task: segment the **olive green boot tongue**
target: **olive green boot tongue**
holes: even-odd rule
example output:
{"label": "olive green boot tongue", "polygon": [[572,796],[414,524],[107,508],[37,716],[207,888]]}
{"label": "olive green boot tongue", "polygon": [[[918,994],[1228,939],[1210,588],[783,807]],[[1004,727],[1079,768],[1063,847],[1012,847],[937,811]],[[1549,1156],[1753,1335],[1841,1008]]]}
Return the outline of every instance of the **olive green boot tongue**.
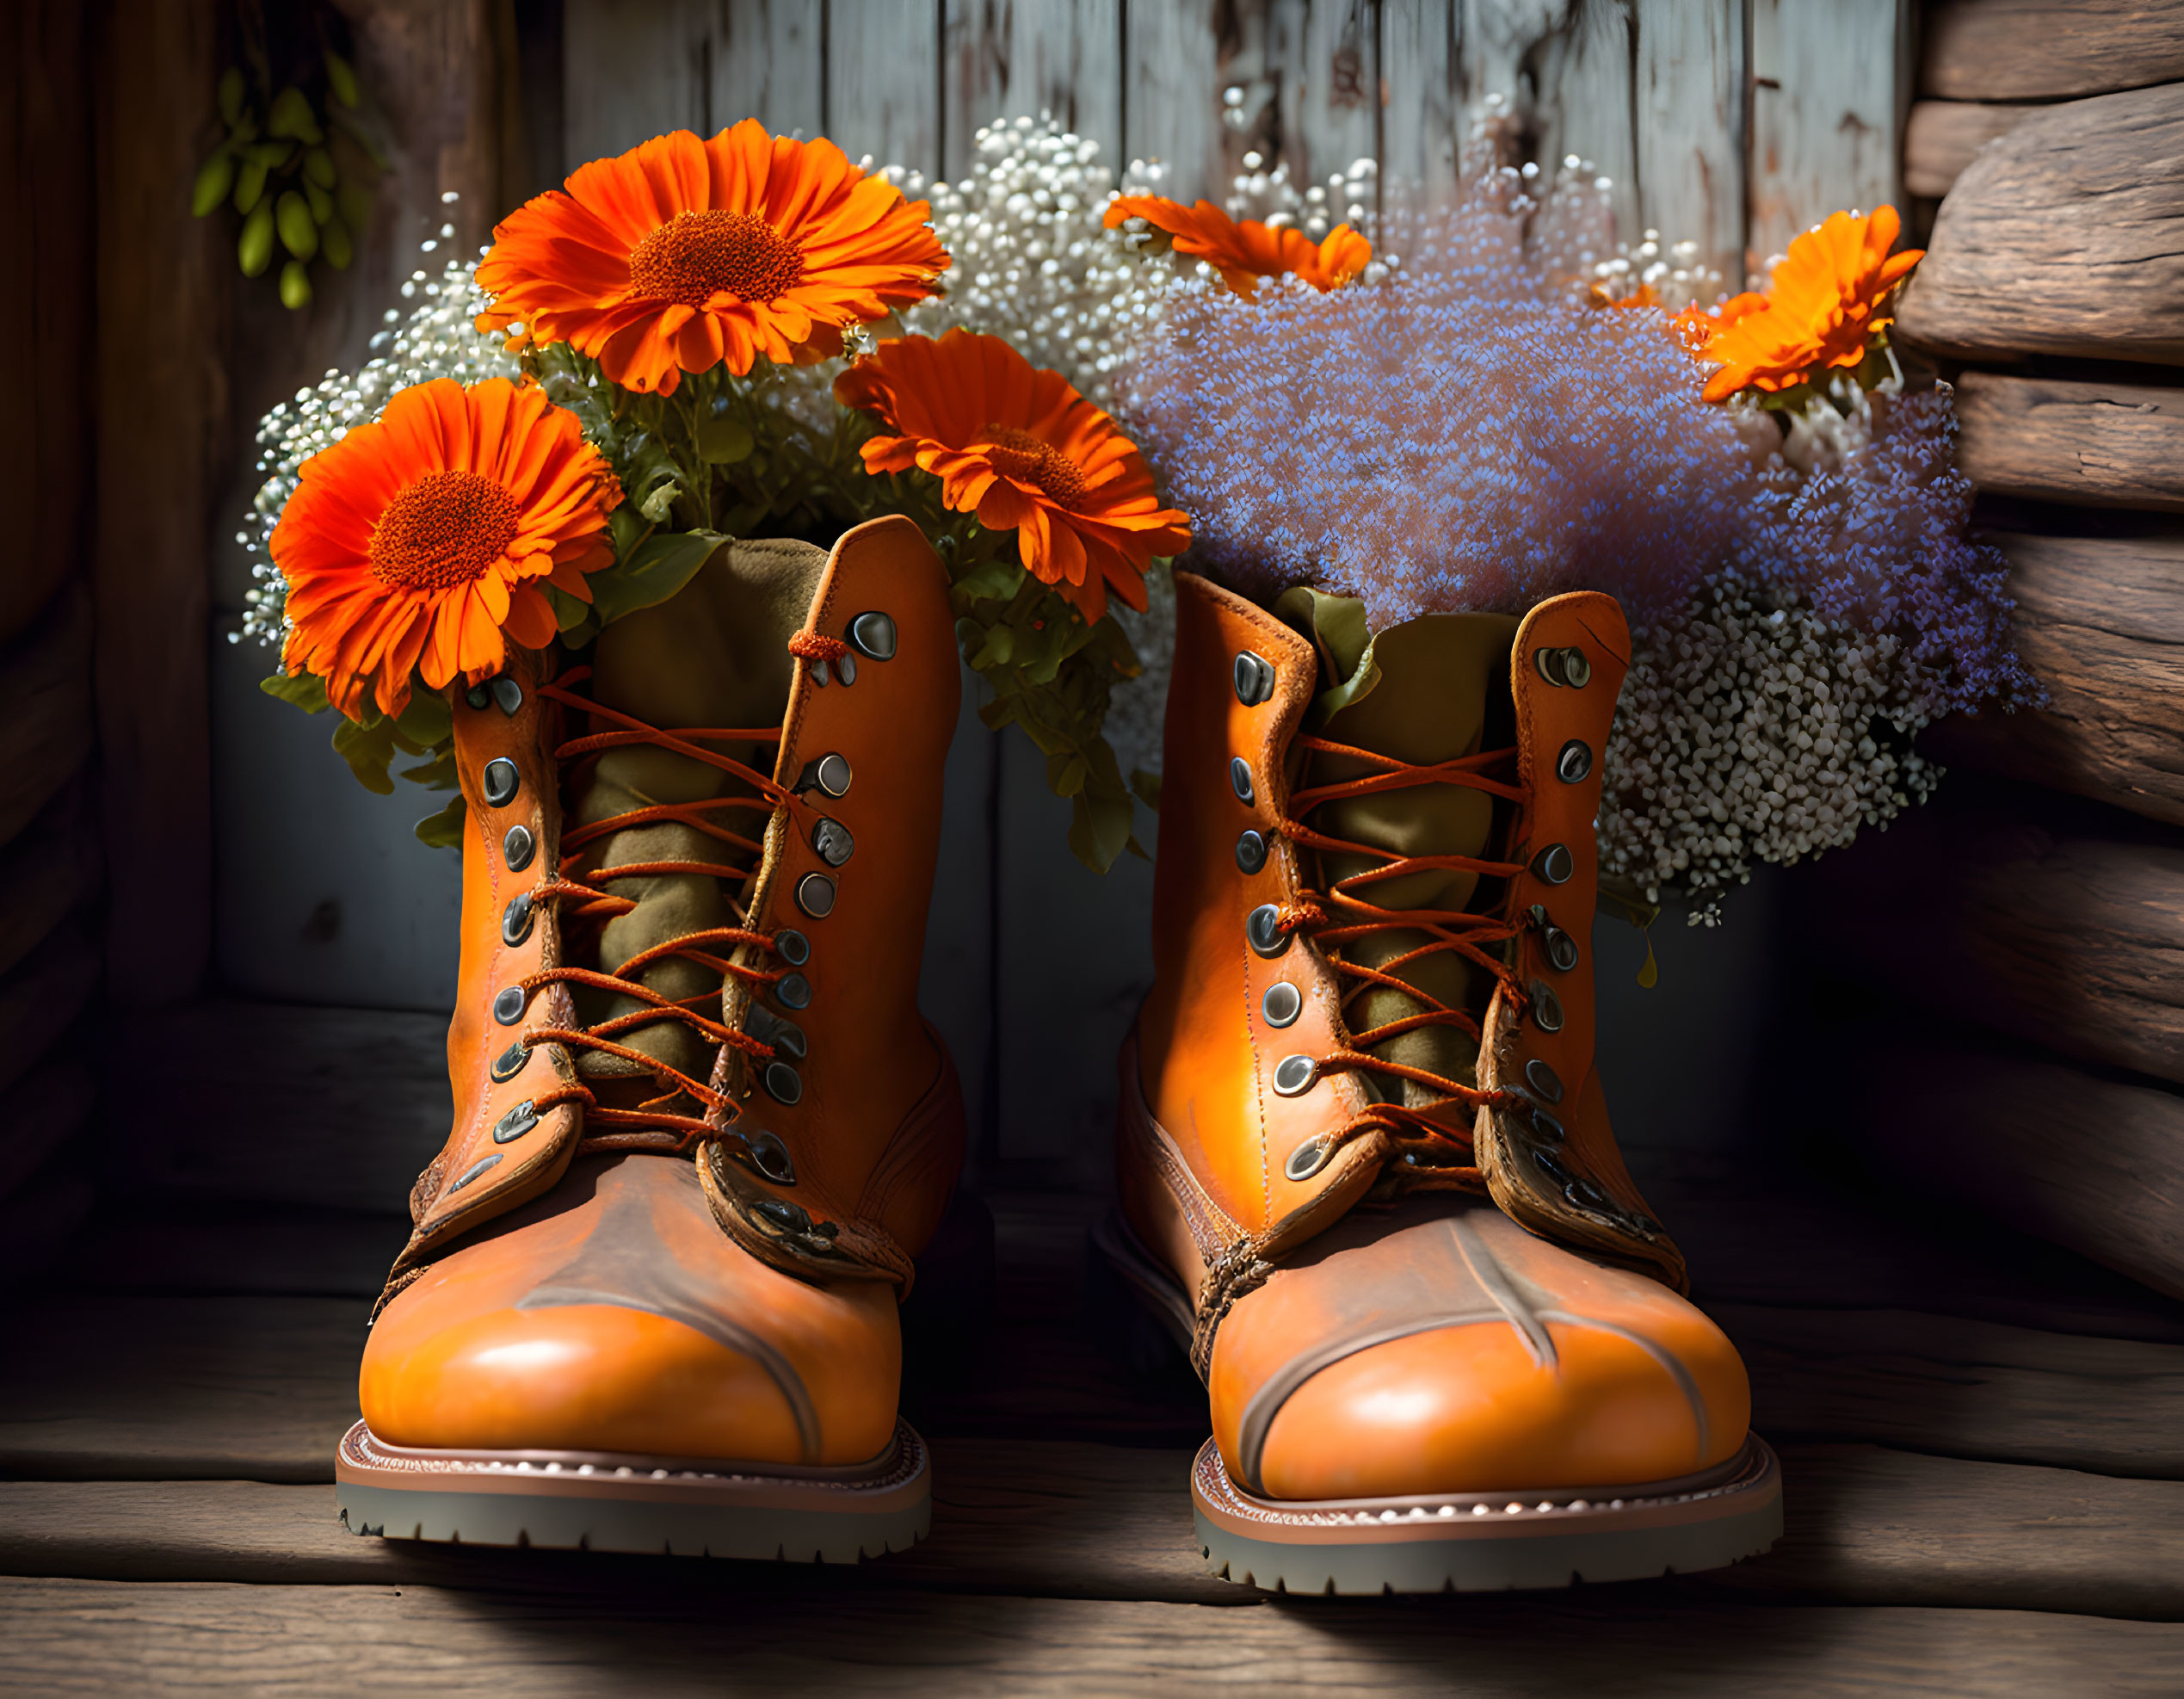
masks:
{"label": "olive green boot tongue", "polygon": [[[1360,602],[1299,588],[1285,593],[1274,611],[1312,641],[1321,658],[1323,689],[1309,716],[1308,729],[1326,739],[1417,766],[1479,754],[1495,692],[1508,701],[1507,663],[1519,620],[1498,614],[1428,615],[1371,635]],[[1317,807],[1309,823],[1329,836],[1380,850],[1393,856],[1488,856],[1494,823],[1494,799],[1484,791],[1430,783],[1332,801]],[[1453,951],[1441,951],[1395,968],[1386,964],[1433,941],[1425,931],[1397,928],[1350,940],[1340,947],[1346,960],[1388,972],[1447,1007],[1478,1010],[1484,1002],[1478,969]],[[1371,1053],[1468,1084],[1474,1082],[1478,1044],[1461,1027],[1420,1026],[1371,1047]],[[1381,909],[1459,911],[1471,907],[1480,877],[1473,872],[1435,868],[1355,887],[1354,894]],[[1348,1006],[1348,1025],[1358,1034],[1426,1011],[1432,1005],[1391,987],[1373,985]],[[1354,757],[1314,753],[1298,788],[1317,788],[1365,777],[1379,769]],[[1320,888],[1386,863],[1379,858],[1323,851]],[[1438,1101],[1429,1088],[1405,1080],[1403,1100],[1414,1108]],[[1354,924],[1355,915],[1338,910],[1330,918],[1337,928]]]}
{"label": "olive green boot tongue", "polygon": [[[686,587],[665,602],[628,615],[604,629],[594,647],[593,697],[656,728],[771,727],[780,724],[787,707],[794,665],[786,643],[804,621],[828,558],[825,551],[796,541],[740,543],[717,551]],[[751,788],[715,767],[656,746],[639,744],[607,751],[572,778],[568,801],[571,825],[588,825],[645,807],[748,793]],[[637,905],[599,930],[595,967],[611,973],[645,950],[689,932],[739,924],[723,880],[707,874],[663,874],[609,880],[604,889]],[[752,857],[689,825],[672,820],[620,830],[587,849],[582,866],[589,872],[659,861],[743,865]],[[621,1034],[617,1041],[703,1081],[712,1075],[714,1047],[686,1023],[664,1020]],[[640,969],[635,979],[671,999],[720,997],[721,973],[672,955]],[[639,1010],[639,999],[579,988],[578,1009],[589,1024]],[[755,842],[764,837],[765,812],[719,810],[707,818]],[[588,1050],[578,1065],[586,1076],[642,1075],[639,1065]],[[761,772],[771,771],[771,744],[707,745]]]}

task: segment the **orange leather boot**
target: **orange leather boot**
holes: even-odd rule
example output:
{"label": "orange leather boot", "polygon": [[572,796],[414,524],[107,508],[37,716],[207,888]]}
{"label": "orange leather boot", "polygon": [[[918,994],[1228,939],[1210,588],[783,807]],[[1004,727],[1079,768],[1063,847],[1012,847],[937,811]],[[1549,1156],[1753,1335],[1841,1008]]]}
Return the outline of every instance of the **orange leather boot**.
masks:
{"label": "orange leather boot", "polygon": [[1367,638],[1358,603],[1294,590],[1270,613],[1202,579],[1178,573],[1177,640],[1168,714],[1155,915],[1156,981],[1120,1062],[1120,1213],[1101,1245],[1138,1295],[1169,1321],[1209,1387],[1212,1433],[1193,1472],[1199,1535],[1213,1572],[1289,1591],[1375,1592],[1550,1586],[1713,1567],[1766,1549],[1780,1531],[1780,1474],[1770,1450],[1748,1431],[1749,1383],[1731,1342],[1685,1299],[1682,1258],[1646,1208],[1619,1158],[1595,1067],[1591,962],[1601,762],[1630,646],[1625,619],[1607,595],[1558,596],[1526,616],[1428,615]]}
{"label": "orange leather boot", "polygon": [[518,652],[506,673],[455,698],[456,751],[467,811],[460,998],[448,1038],[454,1129],[412,1194],[413,1231],[378,1312],[361,1368],[361,1412],[337,1455],[338,1499],[353,1529],[438,1540],[845,1562],[909,1546],[930,1523],[926,1449],[898,1416],[899,1303],[953,1189],[965,1138],[959,1086],[943,1044],[916,1012],[916,987],[939,839],[943,762],[960,701],[956,641],[943,568],[913,523],[886,518],[847,533],[831,553],[795,542],[725,549],[674,599],[608,627],[588,668],[541,678],[537,657]]}

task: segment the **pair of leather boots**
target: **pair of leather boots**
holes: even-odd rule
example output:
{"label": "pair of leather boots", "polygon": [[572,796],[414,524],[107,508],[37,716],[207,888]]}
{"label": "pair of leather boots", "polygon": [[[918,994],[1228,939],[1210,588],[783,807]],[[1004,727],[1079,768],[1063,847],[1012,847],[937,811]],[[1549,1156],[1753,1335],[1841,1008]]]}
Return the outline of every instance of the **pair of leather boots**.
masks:
{"label": "pair of leather boots", "polygon": [[[460,998],[448,1038],[454,1129],[412,1195],[413,1232],[375,1315],[336,1473],[343,1516],[356,1531],[467,1542],[844,1562],[908,1548],[929,1528],[931,1470],[923,1442],[898,1415],[902,1301],[952,1195],[966,1140],[958,1080],[915,1000],[960,675],[944,570],[914,524],[886,518],[849,531],[830,553],[794,541],[725,548],[673,600],[608,627],[584,666],[547,676],[534,655],[453,699],[466,819]],[[1682,1262],[1623,1170],[1594,1071],[1590,940],[1600,763],[1629,642],[1612,598],[1564,595],[1527,616],[1427,615],[1368,639],[1356,603],[1294,590],[1271,612],[1181,573],[1156,887],[1156,984],[1120,1060],[1120,1208],[1097,1245],[1206,1379],[1214,1431],[1192,1474],[1203,1553],[1216,1572],[1295,1591],[1549,1586],[1713,1566],[1766,1548],[1780,1526],[1774,1460],[1749,1430],[1746,1375],[1728,1340],[1681,1296]]]}

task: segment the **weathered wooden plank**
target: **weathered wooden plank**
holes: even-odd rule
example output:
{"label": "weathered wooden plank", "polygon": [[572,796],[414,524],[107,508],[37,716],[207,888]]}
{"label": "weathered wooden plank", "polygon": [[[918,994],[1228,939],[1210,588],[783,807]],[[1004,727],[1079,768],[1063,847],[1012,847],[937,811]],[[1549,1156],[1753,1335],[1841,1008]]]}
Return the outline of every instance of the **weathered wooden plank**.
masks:
{"label": "weathered wooden plank", "polygon": [[1637,15],[1634,109],[1638,231],[1656,229],[1664,244],[1694,241],[1704,263],[1719,271],[1731,289],[1742,280],[1746,234],[1745,83],[1742,69],[1745,57],[1747,10],[1742,0],[1673,0],[1647,4]]}
{"label": "weathered wooden plank", "polygon": [[220,65],[219,9],[206,0],[120,0],[99,18],[102,77],[98,106],[96,323],[131,331],[90,339],[85,378],[101,395],[129,398],[98,411],[96,458],[96,726],[101,751],[102,808],[110,890],[105,942],[118,1000],[153,1006],[187,994],[200,979],[209,949],[211,836],[206,667],[208,591],[206,562],[228,386],[220,368],[219,325],[234,264],[233,232],[217,219],[192,219],[188,190],[204,139],[216,123],[213,93]]}
{"label": "weathered wooden plank", "polygon": [[72,918],[55,929],[0,981],[0,1035],[5,1035],[4,1047],[0,1048],[0,1091],[4,1091],[43,1057],[87,1004],[101,979],[102,957],[96,941],[81,922]]}
{"label": "weathered wooden plank", "polygon": [[157,1117],[123,1117],[113,1130],[122,1176],[136,1185],[162,1188],[182,1195],[400,1212],[416,1174],[446,1138],[453,1107],[445,1072],[445,1018],[390,1011],[324,1010],[213,999],[175,1011],[136,1034],[136,1051],[147,1076],[163,1081],[163,1113]]}
{"label": "weathered wooden plank", "polygon": [[1926,256],[1902,295],[1897,323],[1905,339],[1965,360],[2014,359],[2033,352],[2170,363],[2184,362],[2184,83],[2064,103],[2033,114],[1983,151],[1963,171],[1938,213]]}
{"label": "weathered wooden plank", "polygon": [[1965,807],[1946,798],[1893,824],[1889,832],[1822,865],[1829,953],[1863,967],[1916,1006],[1948,1019],[1973,1021],[2082,1060],[2184,1083],[2184,845],[2144,828],[2132,837],[2091,836],[2078,806],[2058,808],[2028,790]]}
{"label": "weathered wooden plank", "polygon": [[2184,388],[2027,378],[1967,370],[1957,385],[1958,464],[1983,490],[2029,499],[2184,512]]}
{"label": "weathered wooden plank", "polygon": [[2184,824],[2184,538],[2168,534],[2132,538],[2082,538],[2002,534],[1994,538],[2011,559],[2008,590],[2019,603],[2012,630],[2019,652],[2050,693],[2044,709],[1946,720],[1928,738],[1941,758],[2107,801],[2154,819]]}
{"label": "weathered wooden plank", "polygon": [[824,133],[825,82],[822,43],[824,9],[805,0],[715,0],[712,33],[706,40],[710,71],[705,135],[754,117],[775,134],[797,134],[808,139]]}
{"label": "weathered wooden plank", "polygon": [[53,1152],[81,1129],[90,1115],[97,1086],[89,1064],[80,1055],[65,1049],[47,1055],[23,1074],[10,1090],[4,1121],[0,1121],[0,1197],[15,1193]]}
{"label": "weathered wooden plank", "polygon": [[[1658,1587],[1536,1597],[1311,1601],[1307,1608],[1263,1599],[1225,1611],[1151,1602],[995,1599],[867,1590],[848,1579],[793,1570],[697,1566],[698,1576],[632,1587],[575,1609],[562,1596],[456,1593],[427,1587],[256,1587],[23,1579],[0,1585],[10,1685],[40,1693],[167,1691],[202,1685],[256,1692],[407,1691],[593,1695],[605,1680],[653,1691],[718,1688],[725,1671],[755,1690],[901,1693],[906,1680],[947,1689],[1069,1695],[1198,1687],[1445,1694],[1454,1672],[1467,1694],[1515,1696],[1578,1686],[1601,1694],[1871,1696],[2169,1695],[2184,1678],[2184,1628],[2049,1613],[1754,1606]],[[722,1608],[723,1574],[739,1589],[738,1609]]]}
{"label": "weathered wooden plank", "polygon": [[1794,0],[1754,0],[1750,8],[1752,96],[1748,184],[1749,269],[1763,276],[1768,256],[1785,252],[1791,239],[1840,208],[1866,209],[1899,201],[1904,43],[1910,23],[1908,0],[1842,0],[1821,7]]}
{"label": "weathered wooden plank", "polygon": [[1932,0],[1922,20],[1919,85],[1921,93],[1963,101],[2030,101],[2088,96],[2184,77],[2184,9],[2173,0]]}
{"label": "weathered wooden plank", "polygon": [[1743,1354],[1753,1381],[1755,1428],[1773,1438],[1866,1440],[1969,1458],[2047,1464],[2113,1474],[2184,1480],[2184,1347],[2045,1333],[2008,1325],[1897,1311],[1841,1312],[1717,1305],[1712,1313]]}
{"label": "weathered wooden plank", "polygon": [[13,841],[0,848],[0,974],[13,967],[97,887],[100,862],[96,828],[86,808],[87,783],[81,778],[64,788]]}
{"label": "weathered wooden plank", "polygon": [[1461,8],[1423,0],[1385,0],[1381,8],[1380,158],[1383,193],[1390,207],[1411,201],[1428,207],[1452,198],[1467,133],[1462,62],[1465,35]]}
{"label": "weathered wooden plank", "polygon": [[87,555],[87,475],[91,461],[92,386],[85,382],[83,352],[93,338],[95,189],[88,12],[66,0],[34,0],[9,9],[7,53],[0,58],[0,103],[12,116],[0,129],[0,215],[13,235],[14,261],[0,271],[0,320],[14,327],[30,397],[0,413],[0,500],[14,519],[9,563],[0,577],[0,644],[15,638],[52,598],[64,578],[77,571]]}
{"label": "weathered wooden plank", "polygon": [[933,176],[941,172],[945,144],[941,55],[941,0],[912,6],[898,0],[827,0],[825,133],[854,159],[868,153],[877,164],[898,164]]}
{"label": "weathered wooden plank", "polygon": [[710,0],[651,0],[639,13],[612,0],[565,0],[563,8],[565,158],[572,169],[582,163],[620,153],[653,136],[682,127],[713,134],[707,109],[713,90],[713,29],[720,9]]}
{"label": "weathered wooden plank", "polygon": [[88,587],[79,580],[66,586],[34,622],[0,651],[0,722],[9,728],[9,759],[0,766],[0,845],[13,840],[83,767],[90,752],[93,737],[92,658],[94,636],[91,597]]}
{"label": "weathered wooden plank", "polygon": [[1860,1063],[1868,1107],[1856,1134],[1875,1164],[1928,1195],[1971,1205],[2015,1228],[2067,1246],[2174,1297],[2184,1297],[2184,1096],[2031,1057],[1925,1043],[1879,1048]]}
{"label": "weathered wooden plank", "polygon": [[972,161],[975,131],[997,120],[1046,113],[1068,130],[1097,141],[1110,168],[1119,171],[1127,160],[1120,157],[1123,137],[1122,0],[945,0],[942,68],[946,77],[946,171],[952,179],[966,176]]}
{"label": "weathered wooden plank", "polygon": [[[1870,1446],[1783,1446],[1786,1491],[1785,1536],[1766,1558],[1706,1578],[1704,1585],[1748,1593],[1868,1604],[2058,1611],[2155,1620],[2184,1617],[2184,1484],[1940,1458]],[[588,1596],[663,1583],[673,1592],[706,1582],[643,1559],[472,1550],[353,1535],[339,1521],[329,1488],[244,1481],[15,1481],[0,1482],[0,1573],[120,1581],[207,1581],[273,1585],[431,1586]],[[1194,1539],[1187,1483],[1191,1452],[1028,1441],[943,1441],[935,1444],[935,1525],[926,1541],[863,1570],[860,1588],[1249,1606],[1259,1595],[1206,1573]]]}
{"label": "weathered wooden plank", "polygon": [[1914,103],[1909,109],[1904,139],[1904,188],[1909,195],[1937,198],[1946,195],[1958,177],[1985,145],[2008,133],[2029,114],[2027,107],[1965,102],[1924,100]]}
{"label": "weathered wooden plank", "polygon": [[[1258,74],[1264,67],[1268,0],[1241,6],[1216,5],[1212,0],[1175,0],[1174,3],[1127,6],[1125,12],[1125,158],[1162,162],[1169,170],[1160,190],[1178,200],[1224,199],[1247,151],[1260,150],[1269,170],[1280,157],[1279,109],[1273,86]],[[1232,85],[1242,91],[1242,128],[1224,122],[1224,92]]]}
{"label": "weathered wooden plank", "polygon": [[[1317,185],[1333,192],[1330,178],[1346,176],[1355,161],[1377,160],[1380,77],[1376,0],[1306,0],[1302,8],[1286,4],[1274,9],[1278,17],[1294,18],[1287,32],[1288,62],[1284,65],[1282,158],[1300,188]],[[1348,209],[1338,202],[1330,207],[1330,221],[1343,222]],[[1369,214],[1374,208],[1370,198],[1363,205]]]}

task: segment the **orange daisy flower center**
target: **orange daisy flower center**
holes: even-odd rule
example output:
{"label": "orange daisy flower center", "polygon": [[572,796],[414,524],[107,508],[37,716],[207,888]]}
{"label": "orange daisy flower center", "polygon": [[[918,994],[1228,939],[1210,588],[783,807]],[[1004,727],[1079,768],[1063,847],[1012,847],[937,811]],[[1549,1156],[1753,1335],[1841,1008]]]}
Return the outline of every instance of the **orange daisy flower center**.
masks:
{"label": "orange daisy flower center", "polygon": [[771,303],[801,281],[805,261],[800,249],[761,216],[722,210],[683,211],[645,237],[630,256],[629,267],[634,297],[701,306],[716,293],[725,293],[750,304]]}
{"label": "orange daisy flower center", "polygon": [[1073,460],[1028,432],[1016,428],[990,423],[980,434],[990,445],[988,458],[996,470],[1010,478],[1035,485],[1059,506],[1072,510],[1083,501],[1086,488],[1083,474]]}
{"label": "orange daisy flower center", "polygon": [[495,479],[462,469],[431,472],[404,486],[388,504],[371,534],[367,552],[373,575],[383,584],[417,590],[447,590],[480,577],[498,559],[518,531],[521,510],[515,498]]}

